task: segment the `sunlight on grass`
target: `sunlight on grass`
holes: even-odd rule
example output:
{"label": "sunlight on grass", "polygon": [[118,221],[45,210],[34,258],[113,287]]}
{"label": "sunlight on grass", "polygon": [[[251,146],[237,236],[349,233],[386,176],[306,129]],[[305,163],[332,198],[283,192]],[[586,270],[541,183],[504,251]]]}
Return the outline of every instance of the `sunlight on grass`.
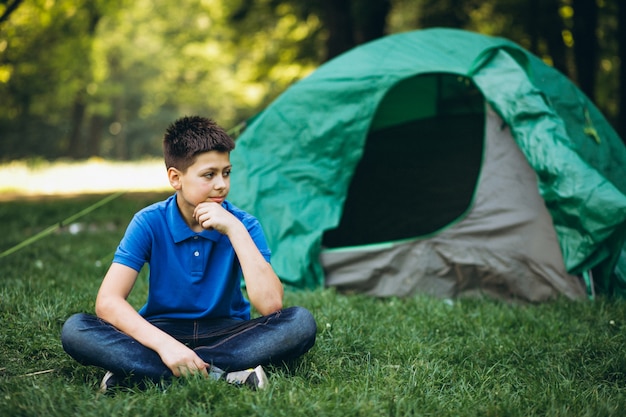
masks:
{"label": "sunlight on grass", "polygon": [[79,162],[38,162],[14,161],[0,166],[0,197],[43,195],[52,195],[86,193],[102,193],[118,191],[161,191],[170,189],[162,159],[153,159],[137,161],[118,162],[108,161],[98,158],[93,158],[87,161]]}

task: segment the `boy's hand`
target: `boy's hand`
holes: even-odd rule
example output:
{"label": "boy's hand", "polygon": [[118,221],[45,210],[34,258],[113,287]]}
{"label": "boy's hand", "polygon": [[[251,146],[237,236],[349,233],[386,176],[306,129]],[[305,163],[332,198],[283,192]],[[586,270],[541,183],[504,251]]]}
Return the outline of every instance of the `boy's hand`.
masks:
{"label": "boy's hand", "polygon": [[159,353],[163,362],[172,372],[177,377],[199,374],[208,377],[207,369],[211,366],[205,362],[191,349],[181,343],[168,348]]}
{"label": "boy's hand", "polygon": [[227,235],[230,228],[233,222],[237,221],[236,217],[234,216],[219,204],[214,202],[204,202],[195,207],[193,216],[202,227],[207,230],[216,230],[223,234]]}
{"label": "boy's hand", "polygon": [[282,284],[270,264],[262,255],[243,223],[216,202],[204,202],[197,205],[192,216],[204,229],[214,229],[228,237],[240,263],[246,285],[248,298],[257,311],[263,315],[272,313],[282,308],[283,289]]}

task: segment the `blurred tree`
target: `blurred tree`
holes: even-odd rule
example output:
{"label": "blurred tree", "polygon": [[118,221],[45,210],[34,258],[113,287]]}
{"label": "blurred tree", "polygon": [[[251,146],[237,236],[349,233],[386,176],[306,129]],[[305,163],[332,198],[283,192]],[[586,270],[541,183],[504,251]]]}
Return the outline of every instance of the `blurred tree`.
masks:
{"label": "blurred tree", "polygon": [[295,5],[288,1],[280,0],[243,0],[229,2],[225,11],[227,18],[225,24],[230,29],[229,46],[234,54],[236,77],[241,87],[235,92],[246,107],[238,106],[239,120],[254,114],[265,106],[287,87],[313,70],[320,63],[324,44],[320,38],[320,32],[323,26],[317,14],[312,13],[310,4]]}
{"label": "blurred tree", "polygon": [[432,27],[470,28],[472,10],[479,8],[479,3],[484,3],[477,0],[424,0],[422,15],[420,21],[420,26],[425,28]]}
{"label": "blurred tree", "polygon": [[564,34],[567,30],[560,12],[562,0],[531,0],[523,2],[518,0],[502,0],[495,3],[494,12],[500,14],[506,23],[499,28],[498,35],[515,40],[521,45],[563,73],[568,76],[572,73],[573,63],[568,60],[567,50],[568,46],[564,41]]}
{"label": "blurred tree", "polygon": [[[321,24],[316,32],[310,34],[316,38],[309,38],[309,42],[318,44],[321,37],[324,41],[324,52],[320,58],[325,61],[332,58],[360,44],[380,37],[385,34],[387,19],[392,7],[390,0],[312,0],[308,1],[298,0],[245,0],[238,2],[239,6],[232,15],[232,21],[238,23],[249,24],[250,20],[258,20],[257,14],[267,14],[268,9],[274,13],[284,7],[289,7],[301,19],[305,20],[310,19],[319,20]],[[306,58],[319,57],[320,53],[308,50],[310,54]]]}
{"label": "blurred tree", "polygon": [[414,30],[421,27],[420,23],[423,9],[423,2],[426,0],[391,0],[391,9],[387,18],[387,33],[394,33]]}
{"label": "blurred tree", "polygon": [[557,68],[566,75],[570,69],[566,57],[566,47],[562,35],[564,29],[564,24],[559,14],[560,0],[495,0],[491,1],[473,0],[424,0],[423,10],[419,21],[421,27],[433,27],[440,26],[466,29],[489,35],[504,37],[513,40]]}
{"label": "blurred tree", "polygon": [[598,38],[597,34],[598,22],[598,6],[596,0],[572,0],[572,6],[574,11],[573,20],[573,28],[574,54],[576,65],[576,79],[581,90],[594,102],[596,86],[595,80],[597,72],[598,62]]}
{"label": "blurred tree", "polygon": [[[620,107],[619,103],[626,103],[626,99],[621,99],[626,92],[618,93],[626,78],[618,73],[618,68],[622,68],[619,49],[624,47],[624,41],[618,41],[618,27],[623,27],[618,9],[623,10],[626,2],[604,0],[423,0],[423,7],[419,20],[421,27],[444,26],[461,28],[509,38],[535,54],[573,80],[596,104],[614,126],[618,126],[624,118],[620,114],[626,111],[626,106]],[[619,127],[623,138],[626,126],[624,121],[625,127]]]}
{"label": "blurred tree", "polygon": [[0,160],[38,155],[50,158],[66,156],[81,158],[94,155],[123,159],[160,154],[160,137],[166,125],[181,114],[206,114],[229,128],[259,111],[292,83],[307,75],[319,64],[359,44],[395,32],[433,26],[457,27],[512,39],[574,79],[596,102],[609,119],[626,126],[619,107],[626,108],[626,76],[625,3],[606,0],[205,0],[90,0],[0,0]]}
{"label": "blurred tree", "polygon": [[386,35],[386,20],[391,8],[391,2],[387,0],[318,0],[314,3],[317,7],[327,34],[326,49],[326,61],[358,45]]}
{"label": "blurred tree", "polygon": [[319,0],[317,3],[318,11],[323,22],[327,33],[326,50],[325,60],[331,59],[336,56],[350,49],[356,44],[354,23],[352,13],[352,0]]}
{"label": "blurred tree", "polygon": [[0,96],[4,97],[0,105],[0,127],[2,134],[0,153],[3,159],[38,155],[52,158],[71,154],[78,155],[82,153],[81,144],[76,140],[78,133],[74,132],[79,126],[82,110],[81,103],[91,70],[90,58],[93,29],[101,10],[114,7],[119,1],[98,0],[94,1],[84,0],[80,2],[65,0],[50,1],[35,0],[22,4],[0,28]]}
{"label": "blurred tree", "polygon": [[[74,94],[67,144],[67,147],[61,151],[68,156],[77,159],[95,155],[88,153],[88,149],[82,130],[87,106],[86,95],[87,86],[91,81],[91,65],[90,60],[87,60],[88,65],[81,71],[76,71],[77,90]],[[85,57],[89,57],[91,52],[93,40],[96,32],[97,25],[102,15],[102,11],[98,9],[98,3],[88,1],[84,6],[84,16],[82,17],[85,21],[84,26],[79,29],[81,44]]]}
{"label": "blurred tree", "polygon": [[626,141],[626,2],[621,1],[617,3],[618,28],[617,33],[618,53],[617,55],[619,71],[619,82],[618,89],[619,93],[618,104],[619,112],[617,116],[617,129],[625,143]]}
{"label": "blurred tree", "polygon": [[[49,158],[64,156],[78,158],[95,155],[121,159],[160,154],[160,136],[168,123],[182,114],[200,113],[212,116],[225,126],[231,126],[255,112],[294,81],[312,70],[318,63],[317,59],[304,59],[319,47],[307,41],[321,24],[313,17],[303,22],[288,5],[253,15],[263,30],[255,31],[255,25],[234,27],[228,19],[239,3],[235,1],[182,0],[176,3],[165,0],[105,1],[37,0],[24,4],[0,30],[0,94],[8,99],[0,102],[0,157],[4,159],[39,155]],[[305,54],[300,44],[309,45]]]}
{"label": "blurred tree", "polygon": [[[620,87],[626,80],[620,76],[620,54],[619,30],[622,25],[619,18],[619,8],[623,6],[623,2],[586,0],[564,0],[564,11],[571,7],[571,12],[565,14],[567,27],[571,29],[571,47],[569,51],[575,64],[572,78],[579,86],[597,105],[605,115],[619,131],[619,120],[623,119],[624,107],[620,108]],[[626,141],[625,137],[622,131],[622,138]]]}
{"label": "blurred tree", "polygon": [[0,15],[0,24],[5,21],[8,20],[9,16],[15,11],[22,1],[23,0],[1,0],[0,3],[3,7],[2,11]]}

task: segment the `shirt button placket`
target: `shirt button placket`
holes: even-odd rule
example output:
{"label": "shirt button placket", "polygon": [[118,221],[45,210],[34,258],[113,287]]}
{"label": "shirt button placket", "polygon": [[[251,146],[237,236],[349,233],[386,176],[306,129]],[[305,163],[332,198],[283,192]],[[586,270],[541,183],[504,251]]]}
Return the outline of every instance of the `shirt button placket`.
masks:
{"label": "shirt button placket", "polygon": [[194,236],[193,241],[194,239],[194,244],[192,250],[192,266],[192,271],[196,273],[197,273],[202,271],[202,265],[200,248],[200,244],[198,236]]}

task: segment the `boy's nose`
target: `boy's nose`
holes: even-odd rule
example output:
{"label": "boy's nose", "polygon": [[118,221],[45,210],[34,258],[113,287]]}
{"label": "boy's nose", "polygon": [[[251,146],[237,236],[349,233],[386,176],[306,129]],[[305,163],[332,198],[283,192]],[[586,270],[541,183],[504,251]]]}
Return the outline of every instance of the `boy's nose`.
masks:
{"label": "boy's nose", "polygon": [[214,188],[219,189],[221,189],[225,187],[225,182],[223,177],[222,176],[218,176],[215,180],[214,184]]}

